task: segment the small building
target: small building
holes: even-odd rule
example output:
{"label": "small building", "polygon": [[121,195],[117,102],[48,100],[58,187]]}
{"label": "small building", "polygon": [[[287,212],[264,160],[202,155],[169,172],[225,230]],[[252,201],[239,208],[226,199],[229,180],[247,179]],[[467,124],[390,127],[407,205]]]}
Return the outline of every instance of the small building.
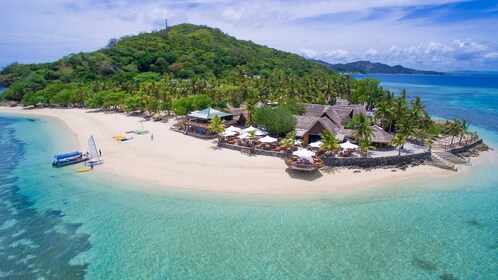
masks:
{"label": "small building", "polygon": [[330,131],[339,141],[343,142],[345,137],[351,137],[351,130],[345,128],[344,124],[348,121],[355,115],[361,113],[365,114],[367,112],[365,105],[360,104],[346,105],[336,105],[304,104],[307,110],[307,112],[302,116],[295,116],[297,121],[296,128],[296,137],[301,138],[305,145],[320,140],[320,134],[325,130]]}
{"label": "small building", "polygon": [[339,133],[340,128],[332,122],[329,118],[325,117],[317,118],[319,117],[299,116],[295,116],[297,121],[296,128],[296,137],[302,139],[303,145],[307,145],[314,142],[319,141],[321,138],[320,134],[326,130],[330,131],[333,135],[341,141],[344,139],[344,135]]}
{"label": "small building", "polygon": [[374,146],[383,147],[389,146],[390,141],[394,138],[393,136],[385,131],[380,127],[376,125],[372,125],[374,126],[371,126],[373,130],[373,134],[370,140],[371,142]]}
{"label": "small building", "polygon": [[211,137],[215,134],[210,133],[208,128],[210,121],[213,117],[218,116],[229,124],[233,121],[233,114],[223,112],[210,107],[203,110],[197,111],[192,112],[188,114],[186,119],[183,123],[186,133],[189,134],[200,137]]}

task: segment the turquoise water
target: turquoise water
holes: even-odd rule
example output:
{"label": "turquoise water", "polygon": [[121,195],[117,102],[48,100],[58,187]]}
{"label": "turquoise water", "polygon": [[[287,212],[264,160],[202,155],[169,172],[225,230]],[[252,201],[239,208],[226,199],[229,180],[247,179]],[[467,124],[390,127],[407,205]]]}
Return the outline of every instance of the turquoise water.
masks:
{"label": "turquoise water", "polygon": [[[472,171],[444,179],[423,178],[409,183],[397,184],[356,194],[304,197],[265,197],[210,194],[176,190],[141,192],[133,191],[139,184],[102,176],[96,168],[94,173],[76,174],[73,167],[54,169],[49,165],[54,153],[71,150],[72,137],[55,120],[22,118],[0,115],[0,250],[0,278],[15,279],[193,279],[479,279],[496,279],[498,268],[498,187],[497,162],[479,166]],[[494,147],[498,142],[497,131],[478,123],[475,128]],[[484,118],[492,123],[494,117],[491,111],[483,111]],[[467,112],[466,106],[476,106],[471,98],[457,114]],[[431,93],[454,91],[437,85]],[[441,98],[442,108],[455,101],[450,98]],[[493,94],[486,90],[484,98],[494,99]],[[443,111],[432,111],[436,115],[444,117]]]}

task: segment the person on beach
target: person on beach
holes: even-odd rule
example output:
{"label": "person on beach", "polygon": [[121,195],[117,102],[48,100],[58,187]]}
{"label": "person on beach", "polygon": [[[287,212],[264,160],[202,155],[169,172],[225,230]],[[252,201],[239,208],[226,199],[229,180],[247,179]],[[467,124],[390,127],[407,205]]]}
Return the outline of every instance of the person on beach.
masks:
{"label": "person on beach", "polygon": [[154,135],[152,133],[150,139],[152,142],[154,139]]}
{"label": "person on beach", "polygon": [[100,149],[99,150],[99,156],[102,156],[102,153]]}

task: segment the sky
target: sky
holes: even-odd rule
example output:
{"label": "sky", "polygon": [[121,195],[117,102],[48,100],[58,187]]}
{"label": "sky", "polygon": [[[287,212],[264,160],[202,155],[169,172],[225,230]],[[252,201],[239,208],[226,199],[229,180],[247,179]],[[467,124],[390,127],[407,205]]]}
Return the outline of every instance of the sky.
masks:
{"label": "sky", "polygon": [[93,51],[104,47],[110,39],[164,28],[166,17],[170,25],[185,23],[200,24],[218,28],[235,37],[282,50],[299,54],[308,58],[319,59],[332,63],[345,63],[360,60],[367,60],[425,70],[450,71],[461,70],[498,71],[498,0],[492,0],[336,0],[261,0],[243,1],[221,0],[19,0],[0,0],[0,67],[14,62],[23,63],[33,63],[54,61],[72,53]]}

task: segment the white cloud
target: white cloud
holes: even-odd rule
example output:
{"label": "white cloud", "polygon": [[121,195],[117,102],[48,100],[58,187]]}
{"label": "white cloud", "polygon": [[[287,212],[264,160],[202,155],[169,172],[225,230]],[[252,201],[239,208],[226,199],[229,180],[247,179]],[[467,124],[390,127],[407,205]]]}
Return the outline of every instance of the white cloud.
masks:
{"label": "white cloud", "polygon": [[369,49],[366,51],[366,55],[371,56],[375,56],[379,54],[379,51],[375,49]]}
{"label": "white cloud", "polygon": [[470,39],[464,40],[454,40],[451,44],[446,44],[432,41],[425,44],[421,44],[414,46],[401,47],[394,45],[384,50],[368,49],[365,51],[349,51],[341,49],[337,50],[321,51],[306,49],[302,49],[300,53],[305,57],[324,60],[331,63],[335,63],[352,62],[358,60],[368,60],[386,63],[391,65],[400,64],[404,66],[425,69],[446,70],[450,64],[455,69],[475,69],[476,66],[483,66],[490,63],[498,63],[498,48],[490,43],[480,42]]}
{"label": "white cloud", "polygon": [[320,52],[308,49],[304,49],[304,48],[300,50],[301,55],[302,55],[308,58],[314,59],[318,57],[319,53]]}

